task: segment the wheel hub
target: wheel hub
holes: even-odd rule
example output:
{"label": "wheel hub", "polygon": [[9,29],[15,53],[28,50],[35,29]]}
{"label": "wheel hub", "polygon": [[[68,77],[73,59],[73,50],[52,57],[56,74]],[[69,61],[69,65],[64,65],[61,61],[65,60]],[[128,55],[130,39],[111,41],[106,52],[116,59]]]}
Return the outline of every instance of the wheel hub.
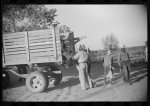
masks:
{"label": "wheel hub", "polygon": [[34,77],[31,83],[33,88],[37,88],[42,86],[42,80],[38,77]]}

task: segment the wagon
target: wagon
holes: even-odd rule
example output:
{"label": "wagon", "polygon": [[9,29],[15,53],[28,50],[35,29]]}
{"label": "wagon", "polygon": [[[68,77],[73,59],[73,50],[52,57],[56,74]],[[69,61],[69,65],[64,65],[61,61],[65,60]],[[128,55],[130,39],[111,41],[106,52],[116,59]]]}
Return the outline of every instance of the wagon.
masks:
{"label": "wagon", "polygon": [[[3,46],[2,50],[3,64],[2,79],[3,85],[8,85],[9,81],[9,76],[7,72],[9,71],[16,75],[20,77],[25,78],[25,82],[28,89],[32,92],[37,93],[42,92],[47,89],[47,88],[49,84],[53,84],[55,86],[59,85],[62,79],[62,72],[61,68],[60,68],[63,62],[62,56],[61,43],[60,37],[59,28],[56,24],[52,24],[51,28],[46,30],[29,31],[13,33],[9,34],[3,34]],[[25,73],[21,74],[19,73],[13,68],[14,66],[18,68],[19,71],[23,71]],[[73,32],[72,32],[68,34],[72,34],[71,36],[73,37]]]}

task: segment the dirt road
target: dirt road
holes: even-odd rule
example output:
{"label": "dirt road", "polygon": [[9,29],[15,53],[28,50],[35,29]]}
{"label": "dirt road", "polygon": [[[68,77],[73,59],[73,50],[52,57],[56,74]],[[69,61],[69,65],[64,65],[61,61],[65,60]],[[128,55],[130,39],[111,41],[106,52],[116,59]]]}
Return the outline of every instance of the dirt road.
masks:
{"label": "dirt road", "polygon": [[130,85],[122,82],[121,78],[121,74],[119,72],[118,67],[114,72],[113,84],[111,87],[105,86],[103,82],[104,82],[103,77],[104,79],[102,66],[98,63],[94,63],[93,65],[92,63],[91,73],[93,81],[97,84],[96,88],[89,89],[85,91],[82,91],[80,86],[79,84],[78,73],[75,67],[71,67],[71,68],[67,70],[63,69],[63,77],[62,81],[60,85],[56,87],[50,86],[48,88],[45,92],[36,94],[31,93],[26,87],[23,83],[18,82],[18,79],[15,75],[14,77],[11,73],[11,78],[12,78],[10,87],[7,89],[3,90],[3,101],[28,101],[26,102],[33,101],[38,101],[42,102],[47,101],[146,101],[147,97],[147,66],[144,64],[138,64],[134,66],[131,67],[130,78],[131,76],[131,83]]}

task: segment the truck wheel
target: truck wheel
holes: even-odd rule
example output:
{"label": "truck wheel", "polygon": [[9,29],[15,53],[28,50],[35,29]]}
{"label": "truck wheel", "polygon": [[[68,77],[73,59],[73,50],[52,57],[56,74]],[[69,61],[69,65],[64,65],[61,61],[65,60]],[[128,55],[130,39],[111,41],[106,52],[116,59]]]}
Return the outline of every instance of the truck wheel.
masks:
{"label": "truck wheel", "polygon": [[29,90],[34,93],[38,93],[42,92],[47,88],[48,84],[48,79],[46,75],[38,71],[34,71],[36,72],[31,72],[27,78],[26,81],[26,85]]}
{"label": "truck wheel", "polygon": [[9,82],[10,80],[8,72],[4,71],[2,71],[2,88],[4,89],[8,87],[9,86]]}

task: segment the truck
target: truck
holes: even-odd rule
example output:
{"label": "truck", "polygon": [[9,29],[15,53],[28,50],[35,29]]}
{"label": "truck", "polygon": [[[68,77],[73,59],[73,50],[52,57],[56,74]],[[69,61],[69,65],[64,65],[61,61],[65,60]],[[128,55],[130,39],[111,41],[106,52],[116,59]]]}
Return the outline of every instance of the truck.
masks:
{"label": "truck", "polygon": [[[8,85],[10,80],[9,76],[8,71],[20,77],[25,79],[25,83],[30,92],[37,93],[38,93],[42,92],[47,89],[47,88],[49,84],[54,84],[52,85],[56,86],[61,83],[62,77],[62,72],[61,67],[63,63],[64,59],[63,58],[62,41],[65,41],[66,47],[72,52],[70,53],[75,53],[75,43],[76,43],[82,39],[78,38],[74,38],[74,36],[73,32],[60,34],[59,32],[59,28],[57,24],[58,23],[53,23],[50,29],[43,30],[29,31],[19,32],[15,33],[3,34],[2,54],[3,62],[2,80],[3,86]],[[18,67],[17,68],[18,71],[22,71],[25,73],[18,73],[14,67]]]}

